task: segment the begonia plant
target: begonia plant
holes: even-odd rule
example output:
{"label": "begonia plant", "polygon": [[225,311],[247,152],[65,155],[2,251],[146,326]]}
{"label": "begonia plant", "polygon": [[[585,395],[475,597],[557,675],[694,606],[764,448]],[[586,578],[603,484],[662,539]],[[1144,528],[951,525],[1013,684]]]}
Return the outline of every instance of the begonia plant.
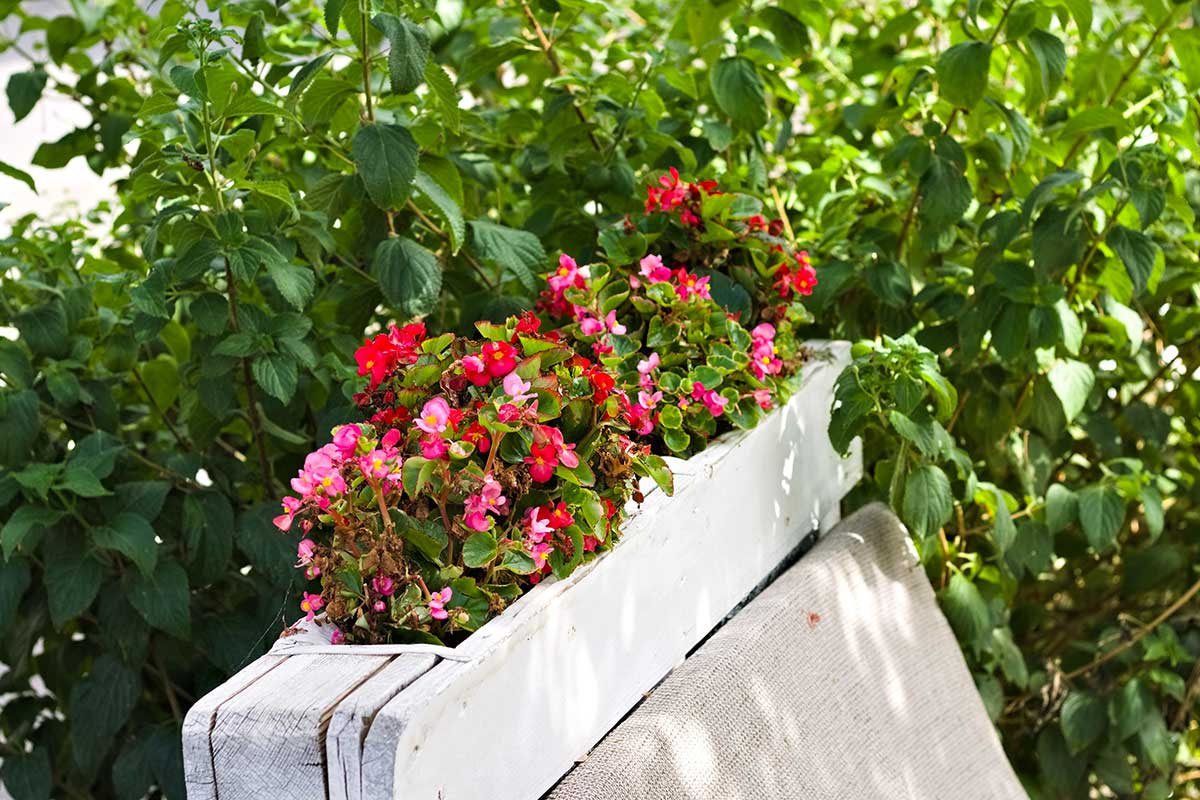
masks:
{"label": "begonia plant", "polygon": [[644,216],[600,237],[608,259],[581,267],[569,253],[560,256],[557,268],[549,276],[538,307],[564,325],[564,332],[620,376],[616,392],[626,422],[638,435],[651,436],[658,453],[684,455],[703,449],[708,439],[732,427],[752,428],[766,412],[790,396],[789,380],[806,357],[793,332],[797,325],[811,319],[799,300],[816,286],[816,274],[805,253],[790,246],[782,220],[766,220],[757,198],[718,191],[716,182],[684,183],[674,169],[648,187]]}
{"label": "begonia plant", "polygon": [[507,607],[530,585],[551,573],[564,577],[585,560],[610,547],[619,535],[627,501],[638,495],[637,476],[650,476],[670,492],[672,481],[663,461],[627,436],[612,374],[551,335],[539,335],[539,319],[529,314],[502,325],[481,323],[482,343],[447,334],[430,339],[421,323],[392,328],[367,340],[356,354],[359,373],[368,383],[355,398],[368,420],[336,427],[331,441],[307,457],[275,522],[281,530],[302,526],[297,565],[320,584],[320,592],[304,593],[300,606],[310,620],[320,611],[334,624],[334,642],[455,642]]}

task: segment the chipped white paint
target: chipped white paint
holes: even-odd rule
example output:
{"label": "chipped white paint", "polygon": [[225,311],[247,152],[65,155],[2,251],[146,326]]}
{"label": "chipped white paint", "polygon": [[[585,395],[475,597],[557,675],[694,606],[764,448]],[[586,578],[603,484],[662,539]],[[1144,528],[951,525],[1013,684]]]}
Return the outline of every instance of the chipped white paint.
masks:
{"label": "chipped white paint", "polygon": [[834,453],[826,434],[833,384],[850,355],[846,343],[816,343],[817,356],[804,368],[803,389],[753,431],[732,434],[686,462],[670,460],[677,479],[674,497],[652,490],[626,525],[625,536],[612,552],[581,568],[565,580],[541,583],[457,648],[454,661],[430,654],[278,655],[282,663],[247,680],[243,672],[202,700],[190,714],[185,733],[190,798],[233,800],[285,797],[301,800],[471,800],[482,796],[515,800],[540,797],[793,550],[810,530],[825,530],[839,519],[839,500],[861,476],[861,454],[842,459]]}

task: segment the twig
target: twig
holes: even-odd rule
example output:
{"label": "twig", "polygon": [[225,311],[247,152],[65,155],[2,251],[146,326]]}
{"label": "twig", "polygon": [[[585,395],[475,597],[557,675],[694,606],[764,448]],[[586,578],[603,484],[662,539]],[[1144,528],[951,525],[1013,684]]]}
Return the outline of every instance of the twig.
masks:
{"label": "twig", "polygon": [[785,206],[779,193],[775,185],[771,184],[770,190],[778,213],[790,241],[795,242],[795,236],[788,217]]}
{"label": "twig", "polygon": [[1087,664],[1065,674],[1064,678],[1068,680],[1073,679],[1098,667],[1130,649],[1159,625],[1163,623],[1189,602],[1200,590],[1200,580],[1198,580],[1182,595],[1156,618],[1120,645],[1108,651]]}
{"label": "twig", "polygon": [[[266,446],[262,423],[259,413],[250,360],[244,355],[241,359],[243,383],[246,394],[248,420],[256,446],[265,489],[268,496],[272,495],[275,482]],[[225,270],[231,326],[235,334],[241,330],[238,315],[237,286],[228,258],[225,258]]]}
{"label": "twig", "polygon": [[1165,362],[1147,382],[1129,401],[1125,406],[1128,407],[1140,401],[1165,375],[1168,371],[1182,356],[1182,348],[1189,342],[1183,342],[1177,348],[1177,352],[1173,358]]}
{"label": "twig", "polygon": [[1189,717],[1189,713],[1193,704],[1200,695],[1200,659],[1198,659],[1191,673],[1187,683],[1183,699],[1172,721],[1171,729],[1176,730],[1182,730],[1185,722]]}
{"label": "twig", "polygon": [[365,108],[367,117],[371,122],[375,122],[375,117],[372,98],[369,46],[369,31],[368,24],[370,15],[369,7],[365,8],[363,0],[358,0],[361,20],[362,50],[362,69],[365,99]]}
{"label": "twig", "polygon": [[[522,11],[532,27],[550,66],[555,75],[561,77],[563,73],[563,69],[553,49],[553,44],[547,36],[532,11],[527,0],[521,0]],[[566,87],[567,94],[572,98],[572,106],[581,123],[585,126],[589,140],[596,151],[601,153],[602,149],[597,140],[585,114],[576,101],[576,97],[569,87]]]}
{"label": "twig", "polygon": [[[425,227],[448,244],[450,244],[450,237],[448,232],[441,228],[428,217],[410,198],[407,203],[407,208],[412,211],[421,223]],[[493,290],[497,288],[496,283],[487,275],[482,266],[472,255],[465,250],[460,250],[462,255],[487,287]]]}
{"label": "twig", "polygon": [[191,451],[191,444],[184,439],[176,427],[166,414],[164,409],[160,408],[157,402],[136,366],[131,368],[132,374],[144,393],[151,407],[163,422],[181,448],[186,451]]}
{"label": "twig", "polygon": [[1088,251],[1078,266],[1067,296],[1068,302],[1073,299],[1080,285],[1087,268],[1098,250],[1100,245],[1108,236],[1129,199],[1127,194],[1118,203],[1103,229],[1094,239]]}
{"label": "twig", "polygon": [[167,700],[177,724],[183,722],[183,714],[167,671],[164,667],[160,650],[155,649],[154,654],[155,664],[160,676],[166,692]]}
{"label": "twig", "polygon": [[[1110,107],[1131,77],[1153,48],[1156,41],[1171,24],[1178,9],[1186,6],[1172,7],[1153,32],[1145,47],[1141,50],[1122,74],[1104,102],[1103,107]],[[1081,150],[1088,138],[1088,133],[1083,133],[1078,136],[1061,163],[1060,168],[1065,168]]]}
{"label": "twig", "polygon": [[[174,481],[188,488],[199,489],[205,488],[193,480],[155,462],[144,456],[129,445],[123,451],[143,465],[156,471],[164,477]],[[44,402],[40,402],[41,410],[45,413],[52,415],[66,424],[75,426],[93,433],[100,431],[97,427],[89,423],[68,417]]]}

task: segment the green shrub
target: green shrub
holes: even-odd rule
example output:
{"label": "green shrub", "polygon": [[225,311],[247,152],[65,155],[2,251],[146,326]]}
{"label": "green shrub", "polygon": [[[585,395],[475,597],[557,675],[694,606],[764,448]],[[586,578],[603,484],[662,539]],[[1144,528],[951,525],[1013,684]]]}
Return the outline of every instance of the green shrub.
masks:
{"label": "green shrub", "polygon": [[[1198,606],[1186,593],[1196,579],[1197,254],[1200,45],[1195,4],[1062,2],[780,3],[327,1],[209,2],[203,16],[177,0],[141,12],[132,0],[76,5],[80,13],[39,20],[13,0],[0,0],[0,18],[27,31],[17,47],[31,62],[6,88],[16,118],[32,113],[45,93],[74,99],[91,121],[38,151],[34,163],[52,169],[78,158],[118,176],[113,209],[56,226],[22,219],[0,244],[0,322],[20,335],[0,345],[0,632],[3,636],[0,776],[15,798],[182,796],[177,725],[188,704],[263,649],[300,590],[291,583],[295,543],[270,526],[280,479],[350,411],[349,360],[363,336],[387,320],[423,315],[432,329],[458,330],[532,306],[550,252],[599,261],[599,234],[641,208],[637,187],[668,167],[779,202],[819,270],[811,334],[871,340],[841,384],[835,436],[863,435],[869,475],[857,498],[890,497],[909,524],[1013,760],[1036,797],[1139,796],[1196,793]],[[0,182],[28,177],[0,160]]]}

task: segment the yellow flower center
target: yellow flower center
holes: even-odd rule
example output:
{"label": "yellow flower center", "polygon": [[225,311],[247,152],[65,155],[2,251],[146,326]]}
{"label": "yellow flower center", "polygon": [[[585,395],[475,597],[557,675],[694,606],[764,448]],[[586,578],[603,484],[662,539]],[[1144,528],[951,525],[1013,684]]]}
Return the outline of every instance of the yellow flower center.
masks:
{"label": "yellow flower center", "polygon": [[425,420],[429,425],[435,425],[438,423],[438,419],[434,414],[426,415]]}

